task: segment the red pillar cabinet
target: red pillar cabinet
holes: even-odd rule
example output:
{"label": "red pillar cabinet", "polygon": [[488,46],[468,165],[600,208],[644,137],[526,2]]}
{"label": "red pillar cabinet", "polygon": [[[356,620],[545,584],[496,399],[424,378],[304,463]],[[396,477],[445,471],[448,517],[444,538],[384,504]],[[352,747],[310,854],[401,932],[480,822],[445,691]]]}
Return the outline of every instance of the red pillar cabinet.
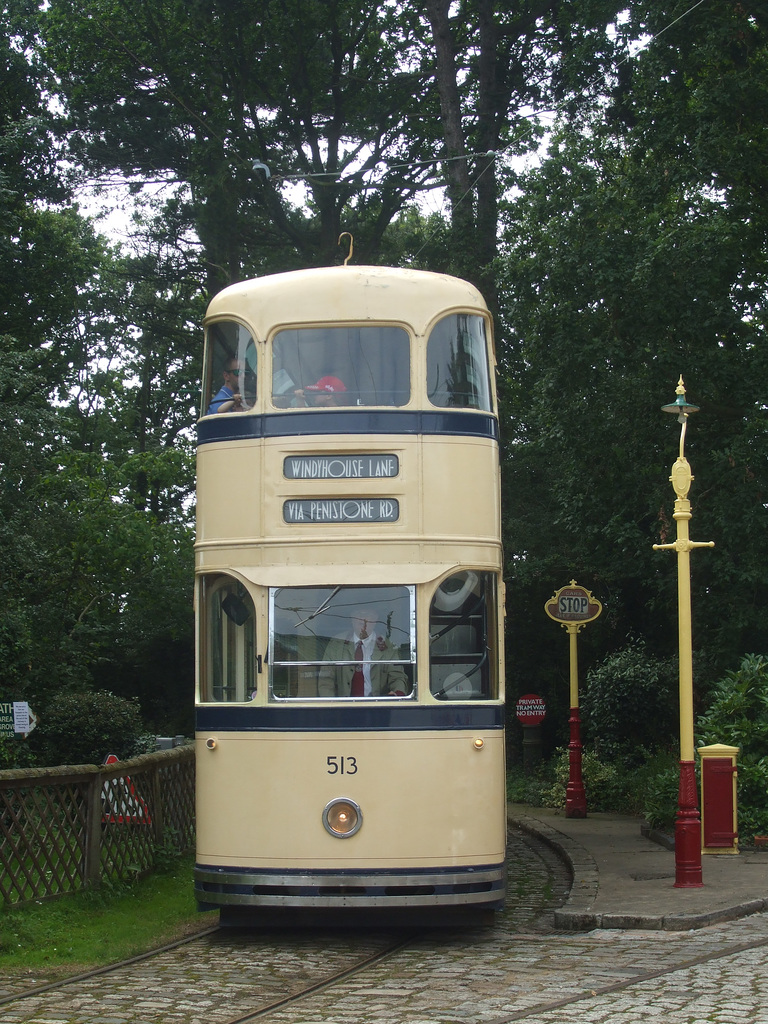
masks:
{"label": "red pillar cabinet", "polygon": [[740,748],[719,744],[697,748],[701,761],[701,821],[702,853],[713,854],[738,854],[737,797],[736,779],[737,775],[736,760]]}

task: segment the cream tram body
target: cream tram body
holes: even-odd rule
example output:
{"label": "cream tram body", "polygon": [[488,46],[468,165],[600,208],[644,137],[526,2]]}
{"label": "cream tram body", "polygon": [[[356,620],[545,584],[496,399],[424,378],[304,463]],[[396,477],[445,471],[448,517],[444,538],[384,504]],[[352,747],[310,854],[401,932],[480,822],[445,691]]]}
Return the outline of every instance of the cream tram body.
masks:
{"label": "cream tram body", "polygon": [[498,441],[490,318],[480,294],[466,282],[440,275],[387,268],[345,267],[282,274],[231,286],[215,296],[207,312],[203,415],[199,423],[196,557],[198,645],[197,698],[197,900],[205,908],[280,907],[499,907],[503,899],[505,843],[501,552]]}

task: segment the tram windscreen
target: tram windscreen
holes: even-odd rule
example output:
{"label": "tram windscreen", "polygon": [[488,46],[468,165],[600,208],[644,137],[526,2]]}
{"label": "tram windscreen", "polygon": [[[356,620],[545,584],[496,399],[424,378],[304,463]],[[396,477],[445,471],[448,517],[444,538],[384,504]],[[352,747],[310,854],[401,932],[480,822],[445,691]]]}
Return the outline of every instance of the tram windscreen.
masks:
{"label": "tram windscreen", "polygon": [[406,586],[329,587],[281,588],[270,591],[270,643],[271,699],[280,699],[409,697],[414,693],[415,639],[414,587]]}
{"label": "tram windscreen", "polygon": [[410,399],[410,351],[409,336],[403,328],[388,325],[338,327],[334,326],[289,329],[278,332],[273,341],[272,402],[279,408],[316,408],[343,406],[403,406]]}

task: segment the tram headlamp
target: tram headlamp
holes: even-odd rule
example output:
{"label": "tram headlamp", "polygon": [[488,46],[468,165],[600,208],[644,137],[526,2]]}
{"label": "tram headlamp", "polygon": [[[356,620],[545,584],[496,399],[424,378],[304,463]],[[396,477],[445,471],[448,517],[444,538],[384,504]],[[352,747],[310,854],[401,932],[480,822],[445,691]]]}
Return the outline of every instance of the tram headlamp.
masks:
{"label": "tram headlamp", "polygon": [[338,798],[328,803],[323,812],[323,825],[330,834],[338,838],[347,838],[357,833],[362,825],[362,813],[358,804],[352,800],[345,798]]}

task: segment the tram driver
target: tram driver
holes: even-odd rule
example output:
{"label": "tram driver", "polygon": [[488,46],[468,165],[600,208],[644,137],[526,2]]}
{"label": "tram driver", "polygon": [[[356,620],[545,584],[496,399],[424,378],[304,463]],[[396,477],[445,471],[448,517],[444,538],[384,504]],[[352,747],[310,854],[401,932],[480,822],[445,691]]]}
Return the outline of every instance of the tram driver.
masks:
{"label": "tram driver", "polygon": [[244,411],[240,389],[240,379],[245,372],[244,367],[235,359],[228,359],[223,372],[224,384],[213,398],[207,410],[207,415],[218,413],[235,412]]}
{"label": "tram driver", "polygon": [[350,629],[348,634],[330,639],[325,651],[325,664],[320,670],[318,684],[319,696],[336,697],[377,696],[404,696],[411,690],[403,665],[392,660],[399,656],[394,644],[378,632],[379,616],[375,609],[368,608],[355,609],[350,618]]}

